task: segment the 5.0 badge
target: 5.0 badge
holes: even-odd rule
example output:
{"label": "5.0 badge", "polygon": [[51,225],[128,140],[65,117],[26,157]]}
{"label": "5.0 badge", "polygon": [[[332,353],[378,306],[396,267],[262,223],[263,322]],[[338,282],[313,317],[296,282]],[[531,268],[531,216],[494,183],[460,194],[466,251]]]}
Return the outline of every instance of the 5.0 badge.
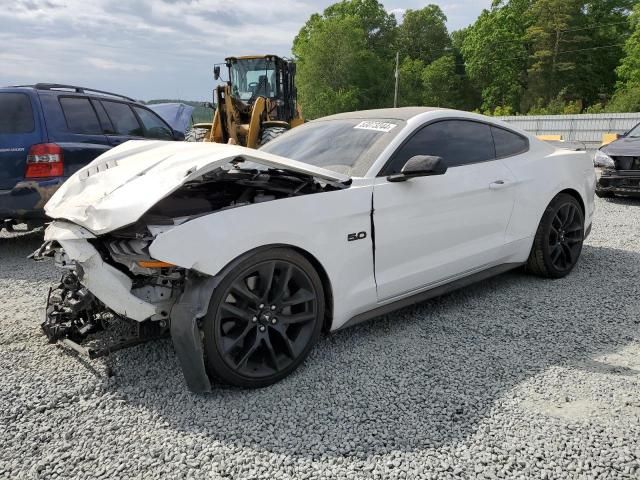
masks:
{"label": "5.0 badge", "polygon": [[367,233],[365,232],[361,232],[357,233],[354,233],[348,234],[348,241],[351,242],[359,240],[362,240],[367,238]]}

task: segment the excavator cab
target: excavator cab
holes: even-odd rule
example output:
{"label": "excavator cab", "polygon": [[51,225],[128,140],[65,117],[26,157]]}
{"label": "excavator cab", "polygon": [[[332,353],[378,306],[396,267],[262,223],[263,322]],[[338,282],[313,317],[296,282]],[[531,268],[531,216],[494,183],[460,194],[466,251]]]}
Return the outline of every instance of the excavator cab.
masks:
{"label": "excavator cab", "polygon": [[[297,102],[297,94],[295,86],[295,62],[273,55],[260,56],[230,57],[224,60],[228,71],[228,80],[223,84],[218,86],[215,91],[215,102],[217,106],[212,127],[207,140],[219,143],[231,143],[254,148],[261,146],[289,129],[304,123]],[[214,76],[217,80],[221,78],[221,65],[215,65]]]}

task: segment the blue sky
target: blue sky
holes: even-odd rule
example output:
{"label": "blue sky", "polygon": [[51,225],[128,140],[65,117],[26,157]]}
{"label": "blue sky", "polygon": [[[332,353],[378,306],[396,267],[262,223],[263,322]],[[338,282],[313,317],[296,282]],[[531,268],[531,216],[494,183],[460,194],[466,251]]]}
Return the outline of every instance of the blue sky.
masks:
{"label": "blue sky", "polygon": [[[319,12],[335,1],[279,0],[0,0],[0,66],[0,85],[48,82],[68,83],[113,91],[140,99],[173,98],[209,100],[214,84],[212,73],[213,64],[222,61],[225,56],[259,53],[289,54],[293,38],[312,13]],[[417,9],[434,2],[447,14],[449,30],[456,30],[473,22],[483,9],[489,7],[491,0],[437,0],[432,2],[388,0],[383,2],[387,10],[399,14],[407,8]]]}

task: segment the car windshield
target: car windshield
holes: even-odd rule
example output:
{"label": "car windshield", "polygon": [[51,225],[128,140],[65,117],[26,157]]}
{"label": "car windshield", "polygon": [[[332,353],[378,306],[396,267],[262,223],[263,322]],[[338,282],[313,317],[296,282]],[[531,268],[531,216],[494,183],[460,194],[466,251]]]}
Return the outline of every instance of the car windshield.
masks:
{"label": "car windshield", "polygon": [[337,120],[321,120],[305,124],[290,131],[262,147],[263,151],[351,176],[364,176],[384,149],[402,129],[404,122],[394,119],[341,119]]}
{"label": "car windshield", "polygon": [[248,101],[259,96],[271,98],[276,97],[276,66],[274,62],[266,59],[240,59],[233,62],[230,68],[230,76],[232,87],[232,95],[244,101]]}
{"label": "car windshield", "polygon": [[639,124],[630,131],[627,136],[631,138],[640,138],[640,124]]}

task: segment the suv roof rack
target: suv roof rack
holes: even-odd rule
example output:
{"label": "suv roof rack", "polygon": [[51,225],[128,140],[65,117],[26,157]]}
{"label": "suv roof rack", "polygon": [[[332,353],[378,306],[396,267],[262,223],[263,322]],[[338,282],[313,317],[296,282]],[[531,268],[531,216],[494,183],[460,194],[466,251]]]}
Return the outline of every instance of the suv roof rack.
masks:
{"label": "suv roof rack", "polygon": [[31,87],[38,90],[52,90],[59,89],[72,90],[77,93],[95,93],[108,96],[124,99],[128,101],[137,102],[135,99],[122,95],[110,92],[99,90],[89,88],[63,84],[43,83],[38,83],[34,85],[22,85],[19,87]]}

